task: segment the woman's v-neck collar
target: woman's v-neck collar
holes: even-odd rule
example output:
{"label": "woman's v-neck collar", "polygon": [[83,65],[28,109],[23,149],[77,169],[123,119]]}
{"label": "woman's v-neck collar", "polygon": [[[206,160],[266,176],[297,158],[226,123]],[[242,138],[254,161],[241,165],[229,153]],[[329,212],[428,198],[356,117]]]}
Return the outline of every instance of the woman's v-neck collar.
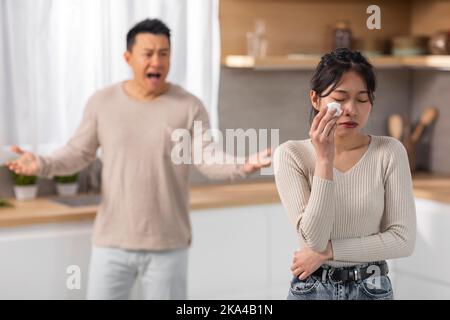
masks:
{"label": "woman's v-neck collar", "polygon": [[374,144],[374,136],[370,135],[367,135],[370,137],[370,141],[366,151],[364,153],[361,157],[351,168],[344,172],[343,172],[338,169],[333,165],[333,171],[342,176],[344,176],[348,175],[352,172],[356,170],[356,168],[360,166],[362,162],[366,159],[372,148]]}

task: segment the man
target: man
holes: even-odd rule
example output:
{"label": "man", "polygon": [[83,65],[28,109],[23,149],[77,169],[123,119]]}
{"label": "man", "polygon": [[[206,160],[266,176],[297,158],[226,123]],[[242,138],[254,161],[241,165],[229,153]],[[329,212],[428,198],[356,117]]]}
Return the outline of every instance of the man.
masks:
{"label": "man", "polygon": [[[204,133],[209,127],[207,113],[200,100],[177,85],[166,82],[170,64],[170,30],[164,23],[156,19],[147,19],[134,26],[127,35],[127,49],[123,56],[134,73],[133,79],[110,86],[97,92],[88,100],[82,121],[74,135],[65,146],[49,156],[38,156],[15,147],[11,149],[20,155],[19,159],[8,164],[9,168],[17,173],[48,177],[71,174],[82,169],[95,159],[98,147],[102,147],[102,200],[94,225],[92,254],[90,264],[88,291],[88,299],[127,299],[137,276],[141,276],[144,299],[185,299],[187,290],[187,249],[191,242],[191,230],[189,216],[189,164],[175,165],[171,158],[172,143],[171,136],[174,129],[185,129],[193,133],[194,121],[201,121]],[[195,163],[200,172],[211,178],[222,179],[234,179],[242,177],[270,165],[270,148],[255,156],[262,161],[247,161],[244,165]],[[194,142],[202,138],[194,134]]]}

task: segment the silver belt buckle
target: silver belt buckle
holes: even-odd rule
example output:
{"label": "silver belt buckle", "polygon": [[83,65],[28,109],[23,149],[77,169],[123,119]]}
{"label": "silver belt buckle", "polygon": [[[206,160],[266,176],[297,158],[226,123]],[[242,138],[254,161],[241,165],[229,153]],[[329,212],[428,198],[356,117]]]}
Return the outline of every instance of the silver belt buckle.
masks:
{"label": "silver belt buckle", "polygon": [[328,270],[324,268],[323,267],[322,274],[322,283],[326,283],[328,272]]}
{"label": "silver belt buckle", "polygon": [[361,279],[359,271],[360,270],[355,268],[353,271],[354,275],[354,277],[355,281],[359,281]]}
{"label": "silver belt buckle", "polygon": [[336,281],[334,277],[333,278],[334,272],[334,268],[330,268],[328,271],[328,275],[329,277],[332,281]]}

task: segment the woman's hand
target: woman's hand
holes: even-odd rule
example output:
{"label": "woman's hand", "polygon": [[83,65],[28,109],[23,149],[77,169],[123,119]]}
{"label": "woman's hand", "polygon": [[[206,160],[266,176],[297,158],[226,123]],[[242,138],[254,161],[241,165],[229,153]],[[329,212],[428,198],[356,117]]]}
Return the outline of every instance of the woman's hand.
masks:
{"label": "woman's hand", "polygon": [[332,259],[333,257],[331,242],[329,240],[327,248],[324,252],[319,253],[307,247],[305,247],[295,252],[291,268],[292,274],[302,280],[306,279],[327,261]]}
{"label": "woman's hand", "polygon": [[336,109],[332,109],[331,111],[327,111],[329,108],[323,107],[313,120],[309,134],[313,145],[314,145],[318,162],[330,163],[333,164],[334,160],[335,150],[334,139],[334,135],[337,125],[337,117],[335,117]]}

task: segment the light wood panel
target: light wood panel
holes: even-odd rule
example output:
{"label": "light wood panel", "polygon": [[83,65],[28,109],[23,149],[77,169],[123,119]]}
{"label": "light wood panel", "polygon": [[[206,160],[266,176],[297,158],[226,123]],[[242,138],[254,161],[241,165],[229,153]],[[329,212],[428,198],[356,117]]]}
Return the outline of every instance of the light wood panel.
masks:
{"label": "light wood panel", "polygon": [[414,192],[415,196],[419,198],[443,202],[450,203],[450,176],[446,175],[433,176],[431,177],[425,174],[426,175],[416,175],[413,181]]}
{"label": "light wood panel", "polygon": [[267,35],[269,43],[268,55],[282,55],[296,53],[322,53],[328,51],[331,47],[331,31],[334,24],[339,20],[350,20],[354,38],[389,38],[393,36],[409,34],[410,30],[411,10],[411,1],[391,1],[383,0],[377,2],[381,9],[381,17],[382,23],[381,30],[369,30],[366,26],[367,15],[366,8],[373,3],[369,1],[346,0],[340,1],[321,0],[317,1],[285,0],[276,1],[262,0],[220,0],[220,18],[222,42],[222,57],[229,55],[246,55],[246,32],[253,30],[254,19],[263,18],[266,22]]}
{"label": "light wood panel", "polygon": [[[272,56],[256,59],[249,56],[237,56],[233,55],[224,57],[223,65],[232,68],[252,68],[258,70],[310,70],[315,68],[320,60],[320,55],[302,55]],[[446,70],[450,70],[450,55],[405,56],[405,57],[385,55],[385,56],[369,57],[369,61],[377,68],[397,68],[404,67],[427,68],[432,68]]]}
{"label": "light wood panel", "polygon": [[414,35],[431,35],[437,31],[444,30],[450,31],[450,0],[432,0],[426,1],[420,0],[414,0],[412,8],[411,27],[411,33]]}
{"label": "light wood panel", "polygon": [[0,227],[10,227],[24,225],[29,225],[43,223],[53,223],[69,221],[77,221],[89,219],[92,220],[95,216],[97,210],[97,206],[79,207],[70,207],[50,201],[50,198],[40,198],[30,201],[18,201],[14,199],[7,199],[14,206],[10,208],[0,208]]}

